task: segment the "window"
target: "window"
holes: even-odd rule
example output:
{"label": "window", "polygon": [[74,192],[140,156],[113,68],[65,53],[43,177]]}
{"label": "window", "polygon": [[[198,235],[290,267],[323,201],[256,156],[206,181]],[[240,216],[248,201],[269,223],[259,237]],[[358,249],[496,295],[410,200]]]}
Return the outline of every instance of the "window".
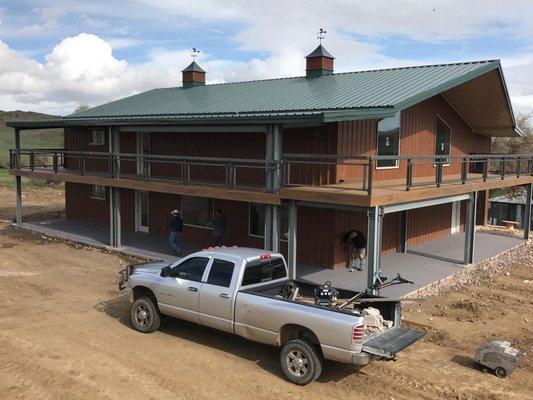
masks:
{"label": "window", "polygon": [[106,198],[106,188],[105,186],[97,185],[92,185],[91,188],[90,194],[90,198],[100,200],[105,200]]}
{"label": "window", "polygon": [[245,270],[242,282],[242,286],[244,286],[271,281],[277,279],[286,278],[286,271],[283,259],[279,258],[271,258],[271,259],[255,261],[247,264]]}
{"label": "window", "polygon": [[[264,238],[265,218],[266,206],[262,204],[249,203],[249,236],[255,236]],[[288,205],[282,205],[281,210],[281,226],[280,228],[281,240],[288,240],[288,217],[289,209]]]}
{"label": "window", "polygon": [[206,267],[209,261],[209,258],[201,257],[195,257],[186,260],[174,267],[173,276],[177,278],[194,281],[200,282],[201,281]]}
{"label": "window", "polygon": [[187,196],[182,196],[181,202],[182,206],[182,217],[184,224],[200,227],[208,228],[212,228],[213,214],[213,199]]}
{"label": "window", "polygon": [[[400,128],[400,111],[394,115],[394,116],[380,120],[378,124],[378,139],[377,156],[399,156]],[[387,159],[385,160],[377,160],[377,168],[395,168],[399,166],[399,159]]]}
{"label": "window", "polygon": [[91,131],[91,135],[90,144],[93,145],[104,145],[105,143],[105,133],[104,129],[92,129]]}
{"label": "window", "polygon": [[207,283],[219,286],[226,287],[230,286],[235,264],[227,261],[215,259],[212,264],[208,278]]}
{"label": "window", "polygon": [[[437,116],[436,131],[435,135],[436,139],[435,156],[443,155],[450,155],[451,132],[451,128],[439,117]],[[449,165],[450,159],[448,158],[441,158],[440,160]]]}

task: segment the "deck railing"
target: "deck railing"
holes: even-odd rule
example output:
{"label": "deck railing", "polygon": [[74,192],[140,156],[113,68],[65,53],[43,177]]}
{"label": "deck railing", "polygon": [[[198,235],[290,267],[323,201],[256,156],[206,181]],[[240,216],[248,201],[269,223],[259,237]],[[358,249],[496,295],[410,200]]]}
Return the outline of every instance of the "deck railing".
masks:
{"label": "deck railing", "polygon": [[362,156],[319,154],[284,154],[281,161],[269,161],[262,159],[249,159],[141,154],[71,151],[60,149],[10,149],[10,168],[15,169],[45,170],[56,173],[61,171],[86,175],[96,175],[117,178],[130,178],[174,182],[189,185],[208,185],[224,187],[231,190],[239,188],[275,192],[269,184],[272,174],[279,174],[280,187],[339,185],[346,188],[363,191],[370,195],[379,181],[392,181],[395,187],[403,187],[408,191],[418,187],[439,187],[450,184],[462,184],[524,176],[533,176],[533,154],[487,154],[465,155]]}

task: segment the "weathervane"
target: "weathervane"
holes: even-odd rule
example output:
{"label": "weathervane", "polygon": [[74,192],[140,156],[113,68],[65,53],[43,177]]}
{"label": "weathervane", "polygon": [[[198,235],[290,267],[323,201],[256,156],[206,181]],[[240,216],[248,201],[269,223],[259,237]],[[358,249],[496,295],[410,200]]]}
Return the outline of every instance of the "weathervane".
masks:
{"label": "weathervane", "polygon": [[317,33],[317,38],[319,41],[320,45],[322,44],[322,40],[325,38],[326,30],[324,28],[320,28],[318,32]]}
{"label": "weathervane", "polygon": [[200,52],[200,50],[197,50],[199,49],[193,47],[192,49],[191,56],[193,60],[194,61],[196,57],[197,57]]}

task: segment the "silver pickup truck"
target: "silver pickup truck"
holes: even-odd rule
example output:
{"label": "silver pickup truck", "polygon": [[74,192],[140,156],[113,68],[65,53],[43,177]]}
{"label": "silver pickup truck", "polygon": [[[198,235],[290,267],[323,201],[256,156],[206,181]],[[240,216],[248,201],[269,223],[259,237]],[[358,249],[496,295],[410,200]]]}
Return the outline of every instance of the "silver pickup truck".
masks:
{"label": "silver pickup truck", "polygon": [[[209,249],[192,254],[169,265],[163,262],[151,262],[129,266],[120,272],[119,290],[131,297],[131,322],[138,331],[147,333],[159,329],[161,313],[238,335],[253,341],[281,347],[280,358],[281,367],[285,375],[291,382],[301,385],[308,384],[319,377],[324,366],[324,359],[360,366],[379,358],[393,359],[397,353],[413,343],[423,335],[419,332],[400,328],[400,301],[380,301],[376,296],[366,295],[358,298],[356,306],[341,308],[325,305],[322,297],[313,303],[313,299],[331,291],[308,282],[288,279],[287,268],[283,255],[258,249],[230,247]],[[384,320],[390,321],[389,326],[371,334],[365,325],[361,312],[367,305],[378,310]],[[352,298],[357,292],[333,289],[339,300]]]}

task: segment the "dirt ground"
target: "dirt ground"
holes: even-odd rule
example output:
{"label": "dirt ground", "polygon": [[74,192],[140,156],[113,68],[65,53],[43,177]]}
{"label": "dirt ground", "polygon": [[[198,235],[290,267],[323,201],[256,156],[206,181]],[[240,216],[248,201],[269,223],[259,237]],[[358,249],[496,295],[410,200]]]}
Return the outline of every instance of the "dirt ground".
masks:
{"label": "dirt ground", "polygon": [[[349,366],[328,362],[324,373],[318,381],[305,387],[298,387],[285,381],[278,366],[277,349],[173,319],[165,319],[160,330],[148,335],[139,333],[131,328],[128,315],[129,302],[117,290],[117,273],[130,259],[79,245],[73,245],[16,229],[2,221],[0,230],[0,399],[273,399],[316,398],[353,399],[533,399],[533,358],[530,353],[510,378],[503,380],[480,371],[471,358],[477,345],[486,340],[496,338],[514,341],[523,349],[533,346],[533,246],[524,247],[479,269],[458,285],[423,302],[404,304],[405,319],[430,327],[425,338],[400,354],[397,362],[377,362],[358,371]],[[31,190],[24,197],[32,215],[58,215],[64,206],[56,189]],[[0,189],[0,219],[8,220],[13,217],[13,192]]]}

